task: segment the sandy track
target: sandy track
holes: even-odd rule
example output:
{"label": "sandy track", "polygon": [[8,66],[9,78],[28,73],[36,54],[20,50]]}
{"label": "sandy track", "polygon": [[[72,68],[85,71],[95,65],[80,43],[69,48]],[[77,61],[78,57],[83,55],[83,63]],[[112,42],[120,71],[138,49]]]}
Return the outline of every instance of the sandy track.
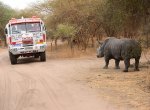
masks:
{"label": "sandy track", "polygon": [[86,86],[81,82],[83,81],[78,81],[78,79],[82,74],[86,74],[87,68],[94,64],[91,59],[84,59],[60,60],[56,60],[50,59],[46,61],[48,62],[40,62],[31,58],[23,59],[19,60],[19,64],[15,65],[10,65],[7,49],[6,51],[1,52],[0,57],[0,110],[114,110],[114,107],[108,103],[103,101],[99,98],[97,93]]}

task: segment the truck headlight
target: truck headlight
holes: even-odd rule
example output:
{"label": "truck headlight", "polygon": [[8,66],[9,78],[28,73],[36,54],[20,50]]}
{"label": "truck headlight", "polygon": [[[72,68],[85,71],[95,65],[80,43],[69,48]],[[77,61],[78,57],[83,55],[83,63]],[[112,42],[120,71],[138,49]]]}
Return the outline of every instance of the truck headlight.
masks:
{"label": "truck headlight", "polygon": [[44,49],[46,47],[44,46],[40,46],[40,49]]}
{"label": "truck headlight", "polygon": [[11,50],[16,51],[17,51],[17,48],[14,48]]}

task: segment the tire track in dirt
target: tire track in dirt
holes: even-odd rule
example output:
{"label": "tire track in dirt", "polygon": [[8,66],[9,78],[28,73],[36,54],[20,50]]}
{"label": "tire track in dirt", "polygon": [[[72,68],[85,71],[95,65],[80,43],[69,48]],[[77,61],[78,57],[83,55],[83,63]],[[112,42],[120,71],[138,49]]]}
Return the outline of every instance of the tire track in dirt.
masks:
{"label": "tire track in dirt", "polygon": [[[30,77],[26,75],[21,73],[22,72],[15,71],[15,67],[13,66],[11,66],[5,62],[2,62],[1,63],[2,66],[1,67],[2,69],[0,70],[1,76],[1,85],[5,86],[3,87],[0,86],[0,88],[4,88],[2,95],[1,93],[0,101],[1,99],[0,104],[1,105],[0,108],[3,110],[23,110],[23,106],[24,107],[29,104],[29,99],[33,98],[32,97],[32,93],[33,94],[35,90],[33,89],[34,87],[35,81]],[[22,95],[19,97],[16,95],[18,94],[12,94],[12,88],[15,88],[17,90],[18,88],[15,83],[13,84],[11,83],[13,79],[11,77],[11,79],[9,78],[13,75],[16,75],[16,73],[21,76],[21,78],[24,83],[21,88],[23,91]],[[11,99],[13,95],[17,96],[16,97],[16,99],[13,104],[13,107],[10,106],[11,101],[12,101]],[[5,61],[6,61],[6,57],[5,57],[3,58],[2,59]],[[1,60],[0,58],[0,62]],[[6,65],[4,66],[2,65]],[[8,60],[8,57],[7,58]],[[7,65],[7,68],[6,66]]]}
{"label": "tire track in dirt", "polygon": [[[57,97],[58,97],[57,94],[54,93],[58,91],[53,90],[48,83],[45,78],[41,78],[44,77],[40,73],[44,72],[38,70],[37,74],[41,76],[40,77],[34,76],[34,78],[32,78],[33,76],[26,73],[28,72],[18,72],[20,71],[16,69],[18,68],[14,66],[9,66],[6,68],[3,69],[6,70],[10,70],[6,72],[12,72],[13,70],[13,75],[19,74],[17,75],[21,76],[21,78],[24,83],[24,84],[21,85],[23,87],[21,88],[24,92],[20,94],[23,94],[19,96],[20,98],[17,97],[16,106],[14,109],[15,110],[20,110],[26,106],[27,106],[27,103],[29,103],[29,98],[32,99],[32,97],[34,94],[33,89],[35,92],[34,87],[35,86],[30,86],[34,83],[36,83],[36,80],[40,80],[41,84],[44,88],[47,94],[49,94],[49,98],[51,102],[51,105],[56,105],[58,110],[62,110],[60,109],[65,107],[62,107],[61,103],[59,103],[59,101]],[[54,78],[49,77],[49,80],[53,81],[53,85],[54,84],[58,86],[63,87],[65,89],[64,85],[61,84],[61,82],[57,82],[56,79],[52,79]],[[32,67],[27,65],[28,66],[24,66],[24,68],[29,68],[27,69],[31,71],[27,73],[31,73],[33,70],[33,68]],[[5,108],[6,108],[6,106],[2,107]],[[9,83],[5,84],[8,85],[8,84]],[[17,86],[16,89],[18,89]],[[4,76],[3,74],[2,76]],[[2,82],[4,82],[3,80]],[[17,84],[19,85],[21,84]],[[7,88],[6,90],[8,90]],[[2,102],[4,102],[3,100]]]}
{"label": "tire track in dirt", "polygon": [[21,85],[23,88],[22,87],[23,91],[17,102],[16,107],[16,109],[14,110],[24,110],[22,109],[30,105],[31,102],[30,101],[35,93],[36,93],[36,88],[35,90],[36,85],[36,81],[30,77],[26,75],[19,72],[15,71],[17,73],[21,76],[22,76],[24,84]]}
{"label": "tire track in dirt", "polygon": [[[54,90],[50,88],[50,87],[44,79],[41,79],[41,82],[43,86],[44,86],[49,98],[55,106],[55,109],[58,110],[62,110],[62,107],[64,110],[64,108],[59,101],[58,99],[57,101],[57,97],[54,91],[52,91]],[[50,90],[50,91],[49,92],[49,90]]]}
{"label": "tire track in dirt", "polygon": [[[45,92],[48,96],[49,97],[50,105],[54,105],[53,106],[55,105],[55,109],[58,110],[62,110],[63,107],[63,109],[65,108],[61,102],[59,100],[58,95],[58,91],[54,90],[52,87],[52,86],[54,87],[58,86],[57,87],[59,86],[61,88],[67,89],[66,88],[62,83],[51,77],[45,74],[48,72],[43,73],[43,70],[41,69],[37,69],[36,75],[32,77],[34,77],[38,82],[39,80],[41,84],[44,88]],[[33,71],[32,68],[33,70],[34,66],[33,67],[29,66],[27,66],[30,71]],[[51,80],[51,83],[48,83],[46,78],[45,77],[48,77],[49,80]],[[70,94],[68,93],[67,93],[68,95]],[[44,77],[43,76],[44,73]]]}
{"label": "tire track in dirt", "polygon": [[[2,108],[2,110],[9,110],[10,103],[9,99],[10,101],[11,91],[11,82],[8,76],[8,72],[3,70],[5,70],[5,67],[1,61],[0,63],[1,66],[0,71],[0,100],[1,104],[0,102],[0,108]],[[5,58],[6,57],[0,57],[0,61]],[[1,53],[2,56],[4,53]]]}
{"label": "tire track in dirt", "polygon": [[[72,104],[76,104],[75,103],[71,93],[70,92],[69,88],[57,77],[53,76],[54,75],[49,73],[54,72],[55,72],[56,75],[57,73],[57,71],[52,69],[48,69],[50,70],[50,72],[48,71],[44,71],[44,72],[42,71],[48,68],[46,66],[42,66],[45,67],[41,69],[37,69],[38,73],[39,73],[38,76],[40,77],[38,77],[45,90],[49,96],[50,100],[52,100],[55,105],[56,105],[58,110],[70,110],[69,107],[73,105]],[[71,104],[67,103],[64,103],[64,101],[62,101],[65,97],[66,102],[69,101],[67,102],[71,102],[73,103]],[[65,71],[66,73],[67,75],[67,71]],[[42,63],[41,66],[43,65]],[[67,94],[67,98],[66,96]],[[63,80],[63,77],[62,78]]]}
{"label": "tire track in dirt", "polygon": [[[6,52],[4,52],[4,53],[0,55],[0,63],[2,68],[0,68],[0,75],[3,77],[0,77],[0,90],[2,87],[3,91],[0,91],[0,110],[90,110],[92,109],[97,110],[102,109],[104,110],[103,102],[99,101],[99,100],[95,95],[91,95],[90,91],[85,87],[85,89],[83,89],[82,85],[78,85],[74,80],[74,75],[79,74],[81,69],[83,69],[83,68],[79,66],[74,70],[75,65],[74,62],[70,62],[70,60],[63,60],[57,61],[59,60],[53,60],[45,62],[31,62],[30,60],[34,61],[35,60],[29,58],[29,63],[23,61],[16,65],[10,65],[8,56]],[[84,64],[82,65],[86,66],[83,60],[78,64]],[[107,110],[112,110],[114,109],[109,109],[106,106]]]}
{"label": "tire track in dirt", "polygon": [[[57,99],[55,93],[51,91],[53,91],[49,86],[45,79],[41,78],[44,77],[39,74],[42,73],[38,71],[38,73],[37,71],[38,75],[34,76],[34,80],[33,79],[33,78],[32,74],[31,76],[27,76],[29,75],[25,73],[21,73],[16,70],[14,71],[24,77],[28,77],[26,79],[30,80],[28,79],[30,79],[34,81],[32,81],[32,83],[27,84],[28,87],[26,87],[26,91],[28,92],[23,93],[23,94],[20,99],[22,101],[18,101],[21,103],[17,104],[18,105],[16,110],[19,110],[27,104],[25,103],[29,103],[29,101],[30,101],[28,97],[29,95],[31,99],[35,92],[33,92],[33,90],[36,91],[36,89],[32,89],[36,86],[31,87],[33,86],[30,85],[34,83],[33,82],[35,82],[39,80],[40,80],[41,84],[45,89],[45,90],[49,97],[51,104],[51,105],[55,105],[56,108],[55,109],[57,108],[57,110],[62,110],[60,109],[64,107],[59,106],[61,105],[58,100],[55,99]],[[29,69],[27,70],[34,71],[32,70],[34,69],[29,66],[25,67]],[[32,93],[29,92],[31,91]],[[28,73],[30,73],[29,71]],[[32,78],[30,77],[32,76]]]}

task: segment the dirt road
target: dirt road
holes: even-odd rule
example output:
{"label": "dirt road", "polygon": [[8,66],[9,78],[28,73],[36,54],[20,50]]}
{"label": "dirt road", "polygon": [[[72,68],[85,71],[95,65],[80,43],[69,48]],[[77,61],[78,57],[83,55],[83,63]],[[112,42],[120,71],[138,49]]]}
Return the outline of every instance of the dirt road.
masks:
{"label": "dirt road", "polygon": [[86,69],[92,65],[93,65],[92,61],[89,59],[81,59],[83,60],[73,59],[69,60],[69,59],[62,60],[54,59],[48,59],[47,62],[39,62],[39,61],[32,58],[23,59],[19,60],[19,64],[15,65],[10,65],[8,54],[7,50],[5,50],[1,52],[0,57],[0,110],[113,110],[117,109],[115,108],[110,104],[102,100],[101,99],[95,92],[87,87],[82,81],[78,81],[78,77],[83,74],[86,74]]}

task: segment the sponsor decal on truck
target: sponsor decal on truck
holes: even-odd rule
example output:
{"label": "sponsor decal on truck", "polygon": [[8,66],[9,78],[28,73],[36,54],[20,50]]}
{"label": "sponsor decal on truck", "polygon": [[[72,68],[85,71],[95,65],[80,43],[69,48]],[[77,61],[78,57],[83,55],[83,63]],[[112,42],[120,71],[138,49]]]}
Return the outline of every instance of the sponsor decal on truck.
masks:
{"label": "sponsor decal on truck", "polygon": [[8,46],[9,55],[11,64],[16,64],[19,57],[26,57],[33,56],[36,58],[40,58],[41,61],[46,61],[46,29],[44,23],[41,19],[34,16],[31,18],[25,18],[17,19],[13,18],[10,20],[6,26],[5,30],[6,38]]}

